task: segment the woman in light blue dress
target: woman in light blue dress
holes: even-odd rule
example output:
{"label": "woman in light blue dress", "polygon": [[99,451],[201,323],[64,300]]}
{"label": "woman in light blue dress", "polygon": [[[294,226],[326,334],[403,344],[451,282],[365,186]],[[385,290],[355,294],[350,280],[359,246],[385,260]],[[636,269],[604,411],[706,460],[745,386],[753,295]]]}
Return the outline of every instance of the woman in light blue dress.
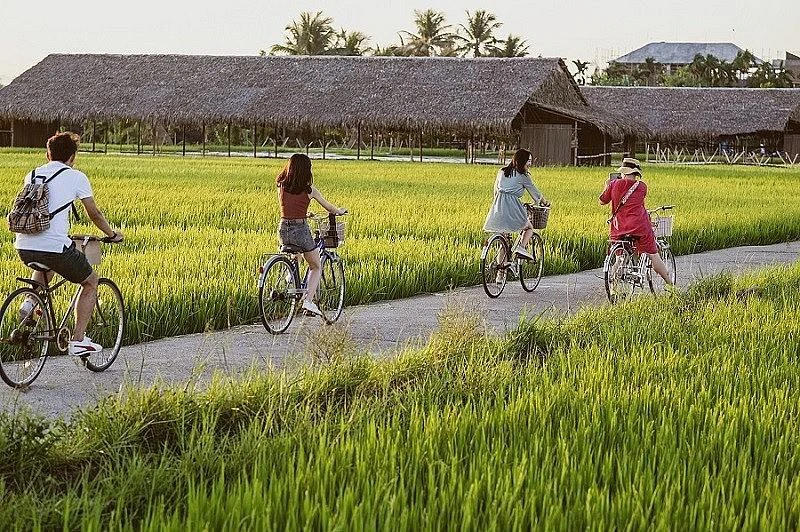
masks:
{"label": "woman in light blue dress", "polygon": [[528,150],[518,149],[508,166],[504,167],[498,172],[494,187],[494,199],[483,228],[485,232],[498,233],[505,233],[522,232],[521,244],[512,252],[527,258],[533,258],[525,249],[533,233],[533,228],[528,218],[526,210],[521,199],[527,190],[536,205],[550,206],[542,194],[533,183],[529,171],[532,161],[532,155]]}

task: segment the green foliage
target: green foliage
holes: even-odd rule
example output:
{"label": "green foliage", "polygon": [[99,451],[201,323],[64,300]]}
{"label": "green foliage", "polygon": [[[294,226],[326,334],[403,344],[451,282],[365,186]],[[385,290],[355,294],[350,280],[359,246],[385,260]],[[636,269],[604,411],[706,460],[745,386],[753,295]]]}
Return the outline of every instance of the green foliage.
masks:
{"label": "green foliage", "polygon": [[445,529],[457,522],[470,529],[658,528],[795,529],[800,523],[800,406],[793,393],[800,385],[798,328],[800,324],[800,265],[736,278],[707,279],[699,289],[673,297],[641,298],[625,305],[587,309],[566,320],[524,322],[505,338],[486,338],[470,310],[454,306],[441,316],[441,326],[427,348],[380,360],[353,355],[290,375],[251,375],[240,381],[215,380],[205,391],[146,390],[110,400],[62,425],[19,417],[0,419],[0,440],[6,464],[0,470],[0,525],[4,529],[330,529]]}
{"label": "green foliage", "polygon": [[[113,224],[121,226],[127,237],[123,245],[105,247],[105,259],[97,271],[116,280],[124,295],[129,313],[128,342],[228,327],[258,319],[256,273],[264,255],[277,250],[278,209],[273,180],[286,160],[245,158],[120,156],[79,153],[77,167],[90,176],[99,204]],[[353,212],[347,219],[347,244],[340,250],[347,264],[348,306],[479,283],[479,251],[486,236],[481,229],[492,200],[495,167],[449,164],[315,160],[315,182],[328,198]],[[659,166],[646,169],[649,205],[676,204],[676,230],[672,242],[676,253],[682,254],[747,244],[766,244],[800,238],[800,201],[795,193],[800,177],[797,170],[725,166],[697,168]],[[544,231],[547,261],[544,274],[567,273],[600,266],[605,255],[607,209],[598,207],[596,200],[609,169],[595,168],[534,168],[533,179],[554,205],[548,228]],[[41,151],[0,153],[0,196],[10,204],[25,173],[43,161]],[[17,284],[14,277],[28,273],[12,248],[10,234],[0,252],[0,292],[7,293]],[[92,231],[85,217],[74,231]],[[759,207],[754,210],[751,198],[759,198]],[[696,194],[701,181],[704,194]]]}

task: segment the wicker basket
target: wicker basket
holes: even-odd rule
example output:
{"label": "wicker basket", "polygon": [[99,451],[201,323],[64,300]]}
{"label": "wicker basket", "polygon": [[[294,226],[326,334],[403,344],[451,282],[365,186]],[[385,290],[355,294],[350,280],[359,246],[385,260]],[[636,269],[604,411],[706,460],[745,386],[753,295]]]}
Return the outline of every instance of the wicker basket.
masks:
{"label": "wicker basket", "polygon": [[665,216],[663,217],[658,217],[653,220],[653,227],[656,238],[663,237],[668,237],[672,236],[674,220],[674,216]]}
{"label": "wicker basket", "polygon": [[320,223],[320,233],[323,237],[326,248],[337,248],[344,244],[345,238],[345,223],[341,221],[335,222],[331,228],[331,222],[327,220]]}
{"label": "wicker basket", "polygon": [[537,206],[530,204],[525,204],[529,219],[534,229],[542,229],[546,228],[548,221],[550,211],[550,207]]}
{"label": "wicker basket", "polygon": [[97,240],[87,240],[85,235],[74,235],[70,237],[78,250],[85,254],[90,265],[97,265],[101,263],[102,259],[102,255],[100,242]]}

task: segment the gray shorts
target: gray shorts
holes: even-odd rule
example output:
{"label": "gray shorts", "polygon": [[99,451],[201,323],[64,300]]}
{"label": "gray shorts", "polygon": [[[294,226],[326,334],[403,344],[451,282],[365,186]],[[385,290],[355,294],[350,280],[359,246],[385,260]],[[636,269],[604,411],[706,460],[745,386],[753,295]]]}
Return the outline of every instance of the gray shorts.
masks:
{"label": "gray shorts", "polygon": [[76,248],[74,242],[69,248],[65,247],[62,253],[47,252],[21,249],[17,251],[20,258],[24,263],[36,262],[44,265],[72,283],[79,284],[84,282],[93,272],[92,268],[84,254]]}
{"label": "gray shorts", "polygon": [[304,252],[315,250],[317,245],[312,236],[310,228],[306,220],[293,220],[281,219],[278,230],[279,240],[282,246],[289,245],[297,248]]}

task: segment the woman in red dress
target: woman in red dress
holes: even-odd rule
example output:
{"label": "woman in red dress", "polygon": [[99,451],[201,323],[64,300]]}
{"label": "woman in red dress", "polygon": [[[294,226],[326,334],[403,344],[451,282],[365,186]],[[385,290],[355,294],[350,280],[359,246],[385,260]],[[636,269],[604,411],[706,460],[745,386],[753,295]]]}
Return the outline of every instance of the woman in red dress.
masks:
{"label": "woman in red dress", "polygon": [[[645,253],[649,256],[654,270],[663,278],[667,285],[673,284],[666,267],[658,252],[656,241],[650,219],[645,206],[645,200],[647,192],[647,186],[641,179],[641,168],[637,159],[625,158],[622,165],[619,169],[620,178],[609,178],[599,199],[601,205],[611,204],[613,216],[611,222],[610,233],[611,239],[619,239],[624,236],[631,236],[635,238],[635,246],[639,253]],[[618,206],[627,195],[622,207]]]}

